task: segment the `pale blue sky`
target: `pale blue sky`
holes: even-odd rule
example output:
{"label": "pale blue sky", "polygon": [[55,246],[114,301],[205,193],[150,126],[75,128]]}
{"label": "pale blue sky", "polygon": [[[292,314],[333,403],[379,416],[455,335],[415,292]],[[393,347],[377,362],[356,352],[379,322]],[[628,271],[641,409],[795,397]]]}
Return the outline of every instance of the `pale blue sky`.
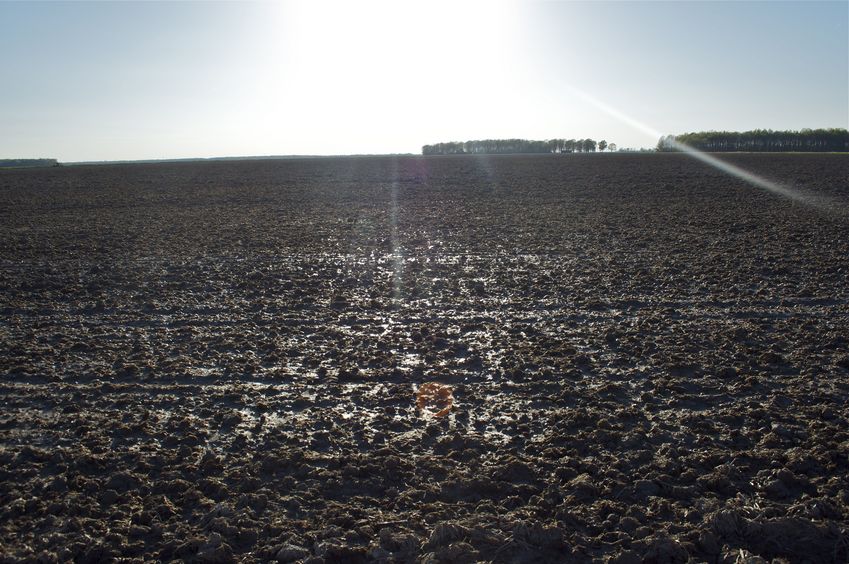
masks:
{"label": "pale blue sky", "polygon": [[[623,147],[653,146],[657,139],[620,118],[624,115],[662,133],[720,129],[848,127],[849,121],[849,2],[440,2],[394,2],[161,3],[0,3],[0,157],[54,157],[65,161],[192,157],[234,155],[418,152],[422,144],[440,141],[506,137],[607,139]],[[603,110],[592,99],[615,110],[618,118]]]}

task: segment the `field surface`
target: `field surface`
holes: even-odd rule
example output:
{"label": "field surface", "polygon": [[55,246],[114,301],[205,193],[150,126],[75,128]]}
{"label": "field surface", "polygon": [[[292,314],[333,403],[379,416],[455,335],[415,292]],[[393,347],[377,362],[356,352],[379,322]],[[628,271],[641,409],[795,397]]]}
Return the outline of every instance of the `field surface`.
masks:
{"label": "field surface", "polygon": [[[849,555],[849,157],[843,155],[727,155],[722,159],[820,197],[816,208],[753,187],[680,154],[357,158],[124,165],[0,171],[0,561],[388,562],[733,561],[847,562]],[[417,410],[416,389],[431,380],[453,387],[454,405],[444,418]]]}

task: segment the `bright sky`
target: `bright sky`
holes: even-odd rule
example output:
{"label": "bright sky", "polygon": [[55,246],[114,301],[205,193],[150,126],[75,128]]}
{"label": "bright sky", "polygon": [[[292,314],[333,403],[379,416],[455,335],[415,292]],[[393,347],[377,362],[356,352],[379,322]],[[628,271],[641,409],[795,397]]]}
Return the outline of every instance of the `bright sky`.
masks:
{"label": "bright sky", "polygon": [[51,157],[66,161],[253,155],[419,152],[423,144],[442,141],[518,137],[532,139],[591,137],[617,143],[621,147],[653,147],[658,140],[632,124],[633,120],[665,133],[720,129],[848,127],[849,121],[849,2],[610,2],[386,1],[314,1],[268,3],[0,3],[0,157]]}

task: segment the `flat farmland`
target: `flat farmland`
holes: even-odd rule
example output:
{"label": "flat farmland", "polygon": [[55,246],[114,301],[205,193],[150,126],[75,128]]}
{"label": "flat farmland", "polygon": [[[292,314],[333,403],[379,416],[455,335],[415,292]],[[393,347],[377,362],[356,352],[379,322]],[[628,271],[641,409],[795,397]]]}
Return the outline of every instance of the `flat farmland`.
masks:
{"label": "flat farmland", "polygon": [[[737,154],[722,159],[815,196],[818,206],[776,196],[681,154],[592,154],[588,155],[331,158],[84,166],[0,171],[0,551],[3,561],[384,562],[725,561],[754,556],[782,561],[847,562],[849,546],[849,156]],[[452,386],[454,405],[444,418],[417,410],[416,389],[428,381]]]}

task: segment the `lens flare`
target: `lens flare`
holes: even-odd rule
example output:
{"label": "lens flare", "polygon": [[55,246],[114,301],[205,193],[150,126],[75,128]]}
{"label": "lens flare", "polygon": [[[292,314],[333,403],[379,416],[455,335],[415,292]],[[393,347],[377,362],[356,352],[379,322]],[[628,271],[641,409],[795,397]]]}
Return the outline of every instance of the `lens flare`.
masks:
{"label": "lens flare", "polygon": [[[821,209],[834,210],[839,204],[824,196],[802,192],[799,189],[772,181],[717,158],[700,150],[675,140],[669,141],[673,148],[714,168],[759,188],[788,199]],[[641,122],[579,89],[571,85],[567,88],[577,97],[615,118],[646,134],[658,139],[664,136],[661,132]]]}

